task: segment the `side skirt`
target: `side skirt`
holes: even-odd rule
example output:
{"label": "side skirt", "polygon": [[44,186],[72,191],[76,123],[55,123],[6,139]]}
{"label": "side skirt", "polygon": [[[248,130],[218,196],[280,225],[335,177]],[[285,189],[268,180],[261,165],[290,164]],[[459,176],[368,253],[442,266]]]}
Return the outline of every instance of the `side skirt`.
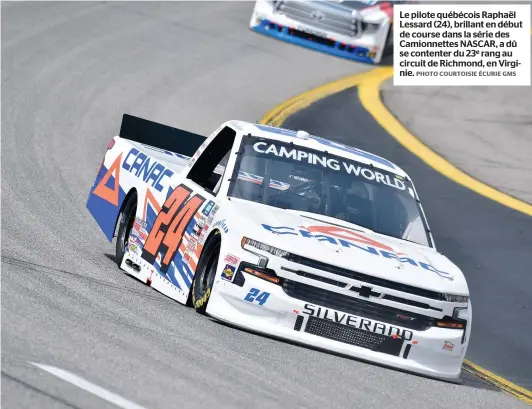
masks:
{"label": "side skirt", "polygon": [[133,277],[155,289],[155,290],[176,301],[186,306],[186,304],[188,297],[188,292],[184,292],[164,277],[150,264],[138,256],[127,251],[122,261],[120,268]]}

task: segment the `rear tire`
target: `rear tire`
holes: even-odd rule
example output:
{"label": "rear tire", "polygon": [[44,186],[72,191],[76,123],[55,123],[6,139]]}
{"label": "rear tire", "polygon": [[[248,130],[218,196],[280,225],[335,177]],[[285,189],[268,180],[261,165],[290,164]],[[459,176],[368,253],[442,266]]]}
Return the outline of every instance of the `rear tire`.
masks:
{"label": "rear tire", "polygon": [[119,225],[115,249],[115,261],[120,268],[127,247],[129,238],[134,221],[136,216],[137,198],[136,194],[132,194],[127,200],[119,216]]}
{"label": "rear tire", "polygon": [[192,300],[192,304],[198,313],[206,314],[207,305],[211,294],[212,288],[216,274],[220,253],[221,241],[218,231],[215,235],[209,238],[203,249],[202,254],[198,262],[198,266],[194,277],[191,290]]}

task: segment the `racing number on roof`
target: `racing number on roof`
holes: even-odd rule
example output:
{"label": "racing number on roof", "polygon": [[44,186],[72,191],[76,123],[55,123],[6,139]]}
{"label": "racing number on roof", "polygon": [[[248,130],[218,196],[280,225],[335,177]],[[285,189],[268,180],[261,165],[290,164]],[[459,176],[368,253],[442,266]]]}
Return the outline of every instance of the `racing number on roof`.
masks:
{"label": "racing number on roof", "polygon": [[206,199],[198,195],[191,197],[192,190],[183,185],[181,185],[175,188],[164,204],[156,219],[143,248],[142,258],[153,265],[156,258],[159,253],[164,256],[161,261],[161,271],[166,272],[170,264],[174,258],[180,246],[186,228],[196,212]]}

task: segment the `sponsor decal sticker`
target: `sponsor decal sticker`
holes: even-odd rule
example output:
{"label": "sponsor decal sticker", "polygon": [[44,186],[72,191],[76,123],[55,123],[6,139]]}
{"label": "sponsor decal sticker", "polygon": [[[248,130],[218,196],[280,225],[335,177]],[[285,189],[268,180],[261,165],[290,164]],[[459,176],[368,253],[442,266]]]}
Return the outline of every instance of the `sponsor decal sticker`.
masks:
{"label": "sponsor decal sticker", "polygon": [[221,278],[224,280],[232,282],[233,278],[234,278],[235,270],[236,267],[229,264],[226,264],[221,274]]}
{"label": "sponsor decal sticker", "polygon": [[202,230],[208,227],[207,224],[205,216],[201,216],[199,220],[197,222],[193,227],[193,231],[192,233],[197,236],[198,236],[201,234]]}
{"label": "sponsor decal sticker", "polygon": [[198,149],[194,154],[190,160],[188,166],[191,167],[197,160],[202,153],[206,145],[206,142],[204,142]]}
{"label": "sponsor decal sticker", "polygon": [[219,206],[217,205],[216,204],[208,216],[206,220],[206,224],[209,225],[210,225],[213,220],[214,217],[219,209]]}
{"label": "sponsor decal sticker", "polygon": [[199,242],[202,243],[205,241],[206,236],[209,229],[209,228],[207,225],[206,227],[204,226],[203,230],[202,230],[200,235],[198,239]]}
{"label": "sponsor decal sticker", "polygon": [[452,352],[455,346],[454,344],[448,341],[444,341],[446,342],[444,343],[442,349],[448,351]]}
{"label": "sponsor decal sticker", "polygon": [[203,207],[202,214],[205,216],[209,216],[214,207],[215,203],[211,200],[211,202],[210,200],[204,208]]}
{"label": "sponsor decal sticker", "polygon": [[266,292],[262,292],[258,289],[256,288],[252,288],[248,293],[244,299],[244,300],[249,302],[252,303],[256,302],[261,306],[265,304],[268,299],[270,295],[270,293]]}
{"label": "sponsor decal sticker", "polygon": [[132,236],[137,236],[143,243],[147,239],[148,235],[146,227],[146,223],[141,220],[140,218],[136,218],[131,233]]}
{"label": "sponsor decal sticker", "polygon": [[239,258],[231,254],[227,254],[224,258],[224,262],[235,266],[238,265],[239,261]]}
{"label": "sponsor decal sticker", "polygon": [[140,239],[140,238],[134,235],[130,235],[129,239],[128,240],[128,247],[130,250],[132,246],[135,245],[138,249],[142,248],[143,244],[143,243]]}
{"label": "sponsor decal sticker", "polygon": [[144,229],[148,228],[147,227],[147,222],[146,222],[141,218],[140,217],[136,217],[135,220],[136,224],[138,224]]}

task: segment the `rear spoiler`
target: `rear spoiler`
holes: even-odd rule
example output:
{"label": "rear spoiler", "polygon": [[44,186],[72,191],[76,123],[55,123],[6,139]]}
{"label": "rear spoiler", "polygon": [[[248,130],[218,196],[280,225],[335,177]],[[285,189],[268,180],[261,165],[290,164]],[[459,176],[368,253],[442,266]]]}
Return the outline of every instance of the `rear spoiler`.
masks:
{"label": "rear spoiler", "polygon": [[143,144],[166,150],[186,156],[193,156],[196,151],[205,140],[205,136],[193,133],[180,129],[161,124],[137,117],[128,114],[124,114],[122,120],[119,136],[126,139]]}

